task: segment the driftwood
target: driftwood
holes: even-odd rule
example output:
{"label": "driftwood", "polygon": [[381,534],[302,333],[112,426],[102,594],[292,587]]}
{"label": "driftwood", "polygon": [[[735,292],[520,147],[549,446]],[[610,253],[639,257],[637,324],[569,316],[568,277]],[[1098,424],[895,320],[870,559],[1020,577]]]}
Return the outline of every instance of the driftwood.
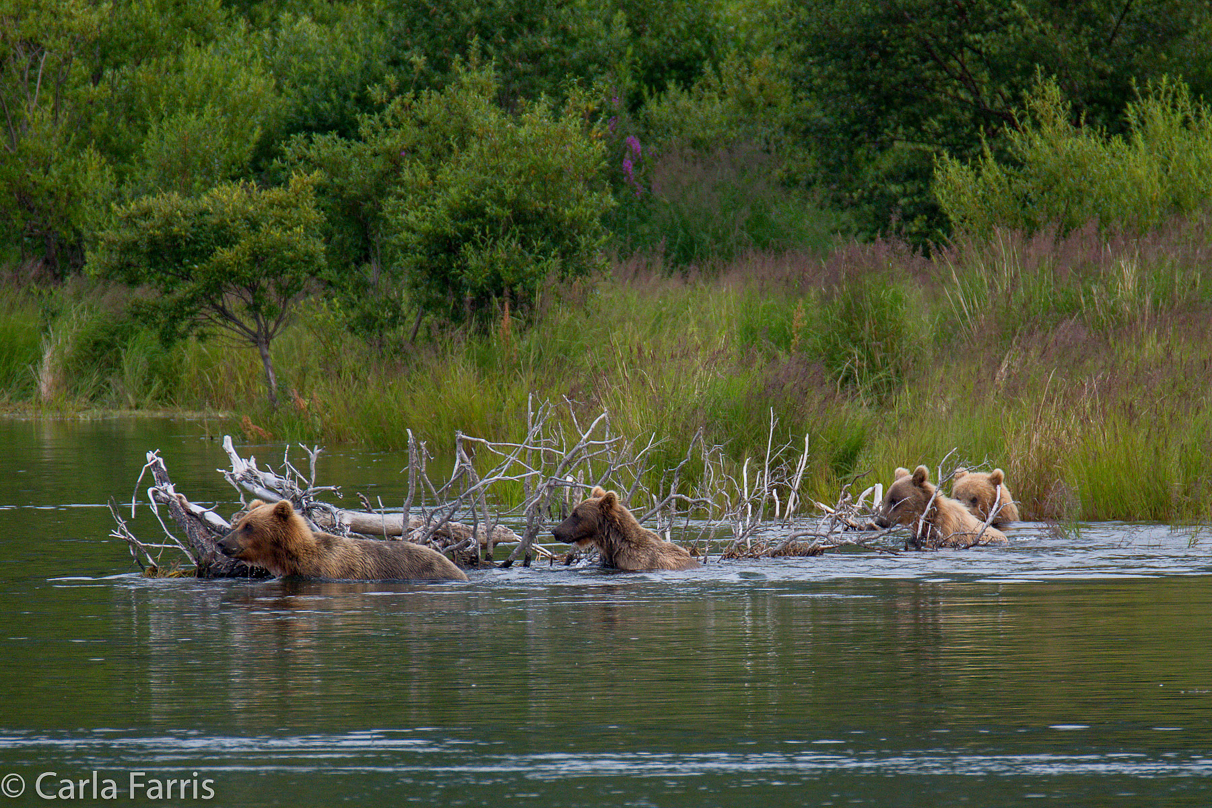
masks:
{"label": "driftwood", "polygon": [[751,539],[749,545],[743,548],[736,541],[724,550],[724,558],[768,558],[788,556],[815,556],[847,547],[884,553],[897,554],[897,549],[882,541],[895,532],[896,528],[880,529],[873,522],[873,509],[882,499],[883,487],[878,483],[866,489],[855,500],[850,489],[868,472],[864,472],[843,486],[837,502],[832,506],[821,503],[813,503],[821,514],[813,521],[790,530],[786,528]]}
{"label": "driftwood", "polygon": [[[845,484],[836,503],[829,505],[802,498],[801,486],[810,456],[809,437],[777,439],[778,425],[772,413],[765,452],[758,457],[732,461],[722,445],[709,445],[701,432],[693,437],[683,458],[671,468],[656,468],[651,455],[662,444],[655,436],[637,440],[615,433],[608,412],[583,423],[571,402],[560,419],[551,403],[528,407],[526,433],[518,442],[500,442],[456,432],[450,476],[442,482],[431,479],[428,447],[409,432],[407,490],[401,507],[389,508],[361,499],[362,509],[341,508],[328,501],[339,489],[316,482],[317,448],[302,447],[308,459],[303,471],[291,463],[288,448],[278,469],[258,467],[255,457],[242,458],[229,436],[222,442],[231,467],[219,472],[235,488],[242,506],[253,498],[269,501],[287,500],[314,529],[344,535],[412,541],[433,547],[464,565],[529,565],[537,557],[570,562],[580,557],[563,545],[549,549],[539,542],[596,485],[615,490],[642,523],[653,527],[662,538],[683,544],[704,563],[722,559],[815,555],[848,547],[879,552],[897,551],[896,530],[877,530],[871,518],[884,493],[881,484],[872,485],[856,497],[850,491],[864,474]],[[224,577],[262,574],[217,552],[216,543],[231,527],[217,512],[191,502],[175,489],[162,459],[153,450],[140,480],[149,470],[154,480],[145,495],[167,538],[153,543],[135,538],[114,506],[115,535],[126,540],[136,561],[150,573],[191,565],[201,577]],[[930,537],[912,531],[905,547],[925,547]],[[498,562],[497,545],[511,548]],[[176,532],[160,517],[165,508]],[[168,565],[161,558],[167,553],[178,560]],[[505,508],[503,490],[515,504]]]}
{"label": "driftwood", "polygon": [[[199,577],[268,577],[267,572],[221,554],[216,544],[230,529],[230,524],[215,512],[193,503],[176,491],[163,460],[156,451],[148,451],[146,464],[139,480],[150,470],[154,484],[147,489],[147,500],[167,538],[162,542],[145,542],[135,536],[120,515],[117,505],[112,500],[109,506],[117,525],[110,535],[126,541],[134,559],[147,574],[161,574],[163,565],[162,558],[166,550],[179,551],[193,566],[193,573]],[[184,542],[168,528],[160,514],[160,506],[166,507],[171,519],[185,535]],[[182,569],[179,556],[168,572],[174,573]],[[133,517],[136,503],[132,498],[131,511]]]}
{"label": "driftwood", "polygon": [[[318,448],[303,448],[309,457],[309,477],[305,476],[289,462],[289,455],[283,457],[283,473],[259,469],[254,458],[244,459],[236,451],[230,436],[225,436],[223,446],[231,463],[231,469],[223,472],[226,479],[239,491],[246,492],[263,501],[274,502],[285,499],[317,529],[342,535],[356,534],[365,537],[418,540],[417,532],[430,527],[421,517],[408,517],[408,531],[404,530],[405,513],[371,512],[368,505],[366,512],[338,508],[318,498],[321,494],[338,491],[335,486],[316,486],[315,481]],[[474,528],[458,522],[447,521],[433,527],[424,538],[436,537],[448,544],[470,544],[474,534],[480,545],[517,543],[520,539],[513,531],[496,524],[490,532],[481,525]]]}

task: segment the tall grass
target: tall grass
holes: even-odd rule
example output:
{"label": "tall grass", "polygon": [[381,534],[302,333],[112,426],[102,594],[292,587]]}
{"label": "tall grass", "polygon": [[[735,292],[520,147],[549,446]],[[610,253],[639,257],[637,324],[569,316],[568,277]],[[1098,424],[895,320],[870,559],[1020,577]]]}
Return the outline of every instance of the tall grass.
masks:
{"label": "tall grass", "polygon": [[639,261],[616,265],[613,277],[548,296],[529,323],[505,320],[489,330],[452,331],[396,352],[380,353],[341,330],[322,300],[312,300],[273,347],[285,395],[276,413],[265,408],[259,359],[251,348],[210,339],[167,348],[122,314],[121,299],[113,291],[82,286],[58,291],[48,301],[9,287],[0,296],[0,395],[10,408],[178,408],[226,412],[230,429],[263,430],[282,440],[401,447],[411,431],[443,455],[457,430],[498,440],[521,438],[530,401],[566,401],[581,420],[609,409],[615,429],[631,438],[663,440],[654,460],[667,468],[682,458],[696,433],[722,444],[737,463],[764,454],[773,415],[778,442],[809,436],[804,494],[828,501],[854,473],[887,483],[895,466],[936,465],[954,448],[954,463],[1003,467],[1028,519],[1210,520],[1207,459],[1212,453],[1212,335],[1206,325],[1212,304],[1207,221],[1192,218],[1128,239],[1081,227],[1068,235],[998,233],[991,240],[958,243],[928,260],[885,243],[846,246],[828,256],[747,254],[718,274],[672,277]]}

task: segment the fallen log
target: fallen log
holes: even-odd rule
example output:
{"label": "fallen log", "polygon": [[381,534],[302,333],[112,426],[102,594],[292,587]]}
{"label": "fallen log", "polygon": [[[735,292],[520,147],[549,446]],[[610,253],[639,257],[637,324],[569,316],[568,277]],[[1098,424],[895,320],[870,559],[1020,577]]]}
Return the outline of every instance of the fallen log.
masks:
{"label": "fallen log", "polygon": [[[417,516],[409,516],[407,530],[404,529],[403,514],[398,512],[380,513],[335,509],[331,516],[317,514],[316,522],[318,526],[327,531],[351,532],[370,537],[394,539],[410,535],[427,527],[425,520]],[[493,545],[514,544],[522,539],[517,533],[502,525],[496,525],[490,532],[481,525],[474,530],[468,525],[458,522],[448,522],[434,531],[434,535],[440,536],[457,543],[468,541],[474,533],[480,545],[486,547],[491,536]]]}

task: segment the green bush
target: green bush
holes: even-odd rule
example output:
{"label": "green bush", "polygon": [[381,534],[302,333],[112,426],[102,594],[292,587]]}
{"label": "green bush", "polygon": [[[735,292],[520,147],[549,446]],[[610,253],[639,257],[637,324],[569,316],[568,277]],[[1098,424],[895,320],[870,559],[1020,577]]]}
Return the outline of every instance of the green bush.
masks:
{"label": "green bush", "polygon": [[179,349],[164,344],[155,333],[142,324],[129,312],[115,314],[102,308],[83,305],[70,310],[67,316],[70,328],[62,317],[58,325],[64,332],[59,361],[67,393],[77,400],[134,408],[171,403],[181,372]]}
{"label": "green bush", "polygon": [[815,195],[782,182],[786,111],[793,97],[781,59],[767,52],[744,56],[733,52],[716,71],[705,74],[688,90],[674,85],[658,96],[651,97],[635,115],[628,114],[625,99],[613,99],[607,137],[612,185],[619,203],[609,223],[619,250],[625,254],[658,254],[669,268],[723,264],[747,252],[800,250],[822,252],[830,248],[842,223],[838,214],[823,209]]}
{"label": "green bush", "polygon": [[530,308],[547,282],[589,275],[605,269],[603,215],[613,202],[602,177],[604,151],[572,107],[558,112],[545,102],[524,105],[512,115],[496,105],[497,80],[493,71],[472,66],[459,71],[455,81],[442,92],[430,92],[395,100],[367,134],[390,144],[399,161],[382,215],[389,245],[389,264],[397,268],[417,302],[424,310],[458,322],[482,318],[508,303],[515,311]]}
{"label": "green bush", "polygon": [[1074,123],[1072,110],[1054,81],[1040,82],[1028,100],[1018,128],[1006,134],[1007,158],[999,161],[987,146],[981,158],[969,164],[945,156],[937,163],[934,192],[955,229],[988,239],[996,227],[1033,233],[1054,226],[1063,235],[1093,220],[1103,229],[1114,228],[1141,234],[1177,216],[1188,215],[1207,207],[1212,200],[1212,118],[1205,103],[1194,100],[1184,82],[1163,80],[1153,84],[1126,108],[1127,135],[1109,137],[1103,130]]}
{"label": "green bush", "polygon": [[823,253],[832,245],[838,217],[819,207],[808,195],[778,183],[775,159],[753,146],[740,146],[710,154],[671,151],[649,159],[651,166],[645,178],[647,187],[621,194],[617,212],[610,224],[623,253],[659,254],[668,268],[719,266],[747,253],[799,250]]}

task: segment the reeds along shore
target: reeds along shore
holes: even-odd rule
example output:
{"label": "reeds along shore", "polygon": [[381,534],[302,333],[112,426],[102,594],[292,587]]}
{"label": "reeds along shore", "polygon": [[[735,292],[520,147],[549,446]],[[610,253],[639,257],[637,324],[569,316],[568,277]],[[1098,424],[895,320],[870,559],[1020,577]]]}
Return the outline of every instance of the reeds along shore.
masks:
{"label": "reeds along shore", "polygon": [[887,243],[842,246],[824,259],[793,254],[751,255],[710,271],[673,277],[644,261],[617,262],[611,277],[549,292],[537,311],[478,332],[439,332],[375,348],[350,335],[321,298],[312,299],[274,346],[285,402],[275,413],[264,408],[260,361],[253,350],[214,339],[164,348],[152,333],[122,314],[125,294],[79,282],[37,293],[10,283],[0,293],[0,396],[7,409],[35,409],[48,414],[96,408],[206,410],[236,429],[261,430],[280,440],[404,447],[409,428],[440,454],[455,430],[505,441],[524,435],[529,400],[571,400],[587,414],[607,410],[620,432],[660,438],[653,461],[676,466],[699,429],[711,443],[724,443],[735,462],[761,455],[768,442],[772,412],[783,435],[809,435],[803,495],[827,502],[858,472],[886,484],[895,466],[933,465],[958,446],[957,465],[1000,465],[1013,483],[1024,519],[1210,521],[1207,461],[1212,452],[1212,281],[1203,270],[1212,256],[1206,218],[1180,221],[1139,238],[1118,237],[1089,228],[1066,236],[999,233],[983,243],[959,243],[928,258]]}

